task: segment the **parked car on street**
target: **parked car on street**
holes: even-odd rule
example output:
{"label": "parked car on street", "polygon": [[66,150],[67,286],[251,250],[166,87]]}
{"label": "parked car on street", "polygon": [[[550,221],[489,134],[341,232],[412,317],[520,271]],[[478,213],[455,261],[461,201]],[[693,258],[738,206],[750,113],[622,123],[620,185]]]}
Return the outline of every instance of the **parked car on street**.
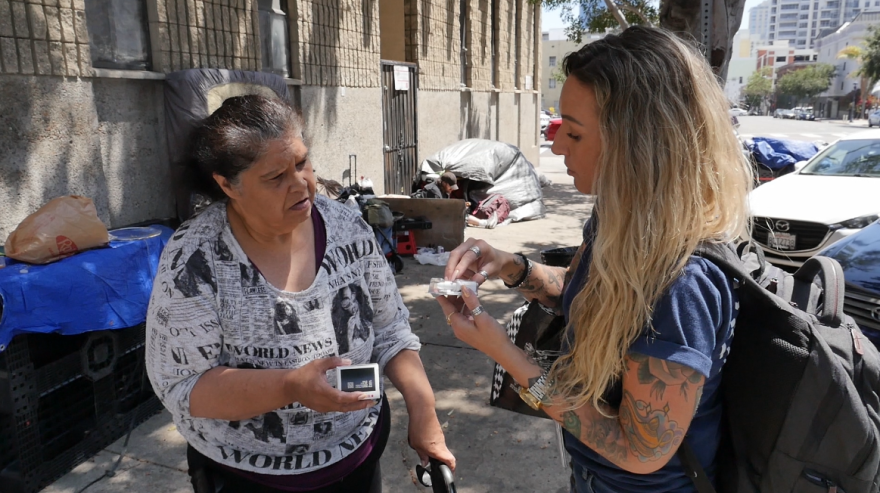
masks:
{"label": "parked car on street", "polygon": [[875,125],[880,126],[880,110],[878,110],[871,113],[868,118],[868,124],[869,128],[875,126]]}
{"label": "parked car on street", "polygon": [[540,117],[540,128],[542,133],[545,131],[549,123],[551,118],[550,115],[544,112],[541,112]]}
{"label": "parked car on street", "polygon": [[547,127],[544,132],[545,140],[549,141],[553,141],[558,130],[562,123],[562,118],[551,118]]}
{"label": "parked car on street", "polygon": [[798,267],[808,258],[838,241],[856,232],[875,221],[880,213],[880,130],[871,130],[850,135],[822,150],[807,163],[798,163],[797,170],[756,188],[749,196],[750,210],[753,217],[752,238],[760,245],[771,262],[784,267]]}
{"label": "parked car on street", "polygon": [[815,116],[813,112],[812,113],[812,108],[802,108],[795,110],[795,118],[798,120],[804,120],[815,121]]}
{"label": "parked car on street", "polygon": [[784,113],[790,110],[782,109],[776,109],[773,114],[773,118],[782,118]]}
{"label": "parked car on street", "polygon": [[880,222],[874,222],[860,231],[836,243],[819,254],[836,259],[843,268],[846,283],[844,305],[844,311],[854,318],[864,333],[876,346],[880,348]]}
{"label": "parked car on street", "polygon": [[736,108],[732,108],[728,111],[730,116],[739,117],[748,115],[748,111],[741,108],[735,107]]}

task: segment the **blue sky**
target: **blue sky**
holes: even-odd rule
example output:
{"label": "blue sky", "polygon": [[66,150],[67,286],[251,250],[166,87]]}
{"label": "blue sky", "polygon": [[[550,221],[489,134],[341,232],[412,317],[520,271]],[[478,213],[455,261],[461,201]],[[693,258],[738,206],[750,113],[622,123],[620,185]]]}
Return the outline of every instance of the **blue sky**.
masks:
{"label": "blue sky", "polygon": [[[560,17],[560,12],[558,9],[554,10],[550,10],[544,9],[542,13],[542,30],[561,28],[566,27]],[[745,28],[748,27],[748,10],[753,7],[759,4],[763,0],[747,0],[746,3],[741,28]]]}

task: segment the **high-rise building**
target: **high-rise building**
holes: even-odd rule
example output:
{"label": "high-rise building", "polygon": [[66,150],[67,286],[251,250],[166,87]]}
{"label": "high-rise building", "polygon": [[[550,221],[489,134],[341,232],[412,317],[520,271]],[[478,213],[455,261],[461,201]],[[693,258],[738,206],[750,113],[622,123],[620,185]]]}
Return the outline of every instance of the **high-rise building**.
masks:
{"label": "high-rise building", "polygon": [[850,21],[865,10],[880,8],[880,0],[771,0],[770,15],[770,30],[769,41],[789,41],[792,46],[799,49],[815,47],[815,42],[822,31],[840,26]]}
{"label": "high-rise building", "polygon": [[764,43],[769,39],[770,29],[770,22],[771,0],[765,0],[765,1],[749,10],[749,37],[752,42],[759,44]]}

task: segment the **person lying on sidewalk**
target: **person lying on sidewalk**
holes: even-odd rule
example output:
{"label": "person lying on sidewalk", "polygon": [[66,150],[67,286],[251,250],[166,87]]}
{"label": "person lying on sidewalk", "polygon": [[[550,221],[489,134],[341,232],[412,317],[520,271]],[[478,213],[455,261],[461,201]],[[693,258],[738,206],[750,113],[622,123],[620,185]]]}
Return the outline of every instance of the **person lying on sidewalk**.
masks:
{"label": "person lying on sidewalk", "polygon": [[390,410],[384,394],[378,401],[365,400],[361,393],[339,391],[328,384],[327,372],[341,365],[377,363],[404,397],[409,415],[409,441],[425,464],[430,456],[455,467],[434,409],[434,396],[419,356],[420,341],[411,331],[407,312],[391,272],[371,230],[356,211],[316,194],[316,179],[303,138],[304,126],[301,116],[284,101],[258,96],[231,97],[194,132],[192,157],[196,188],[212,197],[215,202],[178,228],[162,254],[148,311],[146,363],[150,382],[188,444],[187,460],[194,490],[198,493],[353,492],[381,492],[380,458],[390,433]]}
{"label": "person lying on sidewalk", "polygon": [[562,156],[578,192],[596,195],[596,207],[584,230],[584,242],[576,256],[577,266],[567,270],[534,263],[523,255],[501,251],[481,240],[470,239],[452,251],[445,273],[447,279],[469,279],[479,282],[500,278],[506,285],[566,316],[567,326],[561,356],[548,373],[510,341],[504,328],[482,308],[476,295],[464,289],[463,298],[437,298],[456,336],[494,359],[523,387],[522,398],[564,426],[565,447],[572,457],[572,492],[695,492],[675,452],[686,438],[705,471],[714,471],[721,426],[720,379],[732,338],[738,304],[732,281],[715,265],[692,254],[700,242],[730,242],[747,230],[747,195],[752,184],[751,169],[742,157],[727,114],[728,103],[712,71],[700,54],[667,31],[633,26],[618,35],[609,35],[567,56],[562,66],[567,77],[560,101],[563,122],[551,151]]}

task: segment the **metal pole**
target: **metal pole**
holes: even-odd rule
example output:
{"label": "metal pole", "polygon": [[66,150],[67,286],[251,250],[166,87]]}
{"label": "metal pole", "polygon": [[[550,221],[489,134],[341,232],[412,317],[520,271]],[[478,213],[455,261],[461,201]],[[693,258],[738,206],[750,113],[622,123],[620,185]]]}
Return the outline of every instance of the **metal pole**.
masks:
{"label": "metal pole", "polygon": [[711,66],[712,40],[712,20],[713,0],[701,0],[701,29],[703,49],[707,61]]}

